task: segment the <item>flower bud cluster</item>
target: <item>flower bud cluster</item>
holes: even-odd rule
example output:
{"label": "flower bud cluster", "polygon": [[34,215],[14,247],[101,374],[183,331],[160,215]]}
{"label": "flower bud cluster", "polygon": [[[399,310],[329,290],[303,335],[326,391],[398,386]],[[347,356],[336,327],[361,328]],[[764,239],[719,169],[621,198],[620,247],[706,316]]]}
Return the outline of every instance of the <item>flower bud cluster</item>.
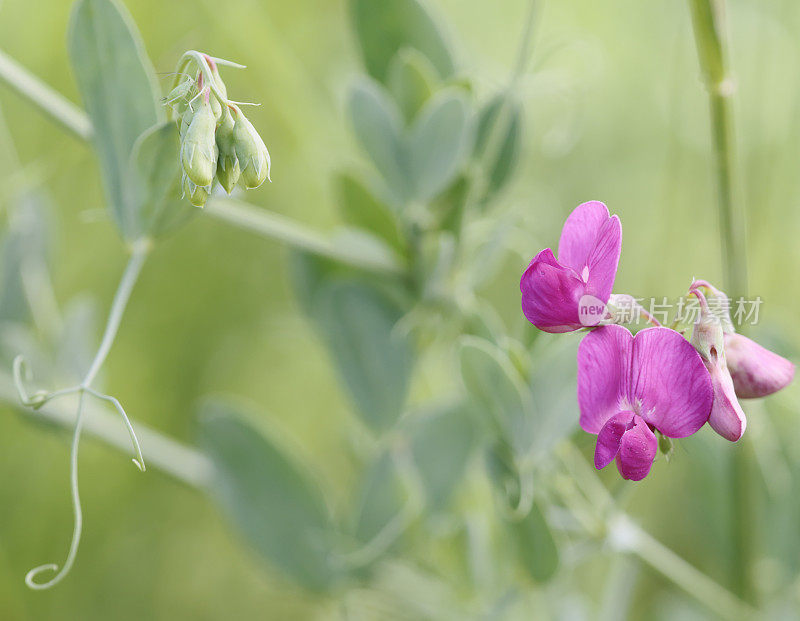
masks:
{"label": "flower bud cluster", "polygon": [[[237,183],[248,189],[259,187],[270,176],[270,156],[263,140],[237,104],[227,99],[227,89],[219,74],[218,63],[240,66],[196,52],[187,52],[179,64],[178,75],[183,77],[163,101],[173,110],[180,135],[180,157],[183,193],[194,206],[203,207],[217,182],[230,195]],[[193,63],[198,67],[194,78],[183,71]]]}

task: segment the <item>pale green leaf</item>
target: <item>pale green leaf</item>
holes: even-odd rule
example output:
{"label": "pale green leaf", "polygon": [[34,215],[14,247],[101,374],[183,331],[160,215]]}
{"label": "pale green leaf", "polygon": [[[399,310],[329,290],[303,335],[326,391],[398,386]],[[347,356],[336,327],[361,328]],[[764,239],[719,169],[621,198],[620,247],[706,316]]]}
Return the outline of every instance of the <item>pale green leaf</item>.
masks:
{"label": "pale green leaf", "polygon": [[154,237],[163,235],[177,228],[199,211],[187,201],[181,199],[182,193],[180,182],[179,138],[173,122],[164,122],[145,131],[134,145],[132,156],[132,173],[136,180],[135,190],[136,196],[132,207],[135,209],[135,218],[140,224],[142,233]]}
{"label": "pale green leaf", "polygon": [[558,568],[559,562],[559,552],[550,528],[543,514],[538,502],[535,502],[527,516],[516,522],[511,522],[510,527],[515,543],[514,547],[517,552],[519,563],[531,579],[537,582],[546,582],[554,576]]}
{"label": "pale green leaf", "polygon": [[580,340],[579,335],[555,335],[543,334],[537,341],[530,355],[533,362],[530,375],[529,387],[536,406],[534,420],[536,430],[533,447],[539,454],[545,454],[552,450],[556,444],[574,431],[578,423],[579,413],[577,398],[577,350]]}
{"label": "pale green leaf", "polygon": [[333,562],[332,545],[335,540],[335,530],[320,491],[304,469],[234,405],[219,401],[209,401],[201,408],[201,445],[214,464],[216,470],[209,492],[243,536],[250,548],[301,585],[311,590],[322,591],[329,589],[338,576]]}
{"label": "pale green leaf", "polygon": [[439,78],[447,79],[454,73],[454,62],[447,43],[440,28],[423,2],[419,0],[350,0],[351,15],[366,68],[373,77],[382,82],[386,81],[392,59],[401,48],[414,48],[426,56],[439,73]]}
{"label": "pale green leaf", "polygon": [[401,115],[397,107],[380,86],[369,80],[361,80],[353,86],[349,101],[349,109],[351,121],[357,138],[380,174],[394,202],[403,205],[409,198],[409,175]]}
{"label": "pale green leaf", "polygon": [[73,9],[69,32],[69,51],[74,73],[84,105],[94,127],[94,143],[100,164],[107,201],[113,219],[125,239],[132,239],[142,234],[142,223],[136,220],[134,180],[129,173],[129,163],[134,143],[143,132],[163,119],[164,114],[157,100],[157,89],[153,71],[136,28],[126,11],[116,0],[78,0]]}
{"label": "pale green leaf", "polygon": [[410,132],[407,149],[409,180],[413,185],[413,199],[424,202],[430,200],[450,184],[459,170],[470,145],[469,117],[470,113],[466,99],[458,89],[449,89],[440,93],[429,102],[420,113]]}
{"label": "pale green leaf", "polygon": [[476,443],[476,435],[472,415],[465,404],[458,403],[441,407],[422,413],[410,423],[410,442],[415,465],[426,492],[427,506],[435,510],[443,508],[448,502],[454,490],[462,480],[468,462]]}
{"label": "pale green leaf", "polygon": [[377,457],[367,468],[363,474],[357,504],[358,509],[354,532],[355,537],[362,543],[367,543],[374,539],[392,523],[401,519],[407,503],[407,494],[400,476],[390,453],[384,452]]}
{"label": "pale green leaf", "polygon": [[496,434],[513,448],[514,455],[520,458],[529,455],[535,432],[533,405],[523,379],[504,352],[492,343],[476,337],[462,337],[459,349],[459,356],[462,379],[467,392],[479,413],[490,423]]}
{"label": "pale green leaf", "polygon": [[520,105],[508,96],[500,95],[492,99],[480,112],[476,134],[474,157],[483,163],[488,176],[488,184],[486,190],[486,198],[490,197],[504,186],[510,178],[518,163],[522,136],[522,111]]}
{"label": "pale green leaf", "polygon": [[412,48],[404,48],[399,51],[392,60],[388,75],[387,86],[407,122],[412,122],[420,110],[432,95],[438,81],[435,68],[423,54]]}
{"label": "pale green leaf", "polygon": [[361,81],[354,86],[350,99],[350,115],[357,138],[380,174],[392,201],[401,207],[413,202],[428,202],[451,184],[463,163],[471,143],[470,110],[463,93],[457,89],[447,89],[428,101],[409,130],[404,130],[400,111],[382,88],[373,82]]}
{"label": "pale green leaf", "polygon": [[328,346],[332,360],[343,383],[351,396],[356,409],[368,427],[377,432],[388,430],[399,417],[403,410],[409,386],[413,362],[413,352],[408,336],[394,329],[404,312],[384,294],[368,286],[354,282],[331,281],[325,284],[313,299],[311,312]]}
{"label": "pale green leaf", "polygon": [[49,216],[45,197],[35,191],[25,191],[15,197],[10,205],[8,219],[8,228],[0,237],[0,321],[15,321],[24,322],[30,317],[31,309],[29,305],[37,300],[29,299],[39,293],[33,289],[26,290],[26,281],[29,288],[43,278],[47,278],[50,235]]}
{"label": "pale green leaf", "polygon": [[344,173],[336,177],[336,185],[339,207],[345,220],[349,224],[366,230],[382,239],[401,254],[405,253],[404,243],[398,228],[398,223],[394,214],[389,207],[375,197],[373,193],[354,176]]}

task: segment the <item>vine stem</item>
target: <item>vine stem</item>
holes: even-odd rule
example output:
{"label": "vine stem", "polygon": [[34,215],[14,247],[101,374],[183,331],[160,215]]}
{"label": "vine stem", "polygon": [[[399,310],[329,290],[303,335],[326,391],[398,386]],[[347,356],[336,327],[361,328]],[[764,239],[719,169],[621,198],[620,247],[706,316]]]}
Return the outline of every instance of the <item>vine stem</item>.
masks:
{"label": "vine stem", "polygon": [[312,230],[286,217],[235,199],[215,196],[208,202],[203,211],[209,216],[234,226],[308,252],[361,269],[384,274],[403,275],[406,270],[402,263],[392,251],[382,244],[337,243],[335,239]]}
{"label": "vine stem", "polygon": [[[709,96],[712,141],[715,155],[715,171],[718,199],[718,209],[725,290],[733,300],[747,295],[746,218],[735,187],[735,156],[731,97],[734,91],[733,81],[728,72],[724,10],[724,0],[689,0],[698,55],[705,85]],[[753,533],[756,529],[753,490],[752,446],[747,435],[731,456],[729,472],[732,504],[732,547],[731,578],[732,588],[746,600],[755,603],[757,597],[751,570],[755,548]]]}
{"label": "vine stem", "polygon": [[85,389],[90,387],[106,358],[114,341],[123,315],[133,289],[151,247],[150,239],[141,239],[133,244],[130,258],[121,279],[112,304],[103,337],[101,343],[89,369],[80,386]]}

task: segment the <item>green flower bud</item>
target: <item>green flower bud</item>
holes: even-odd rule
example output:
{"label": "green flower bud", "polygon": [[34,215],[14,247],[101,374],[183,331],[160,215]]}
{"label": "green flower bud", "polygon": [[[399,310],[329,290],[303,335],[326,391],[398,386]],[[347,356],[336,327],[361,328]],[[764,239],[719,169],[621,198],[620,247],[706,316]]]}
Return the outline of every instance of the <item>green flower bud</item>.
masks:
{"label": "green flower bud", "polygon": [[217,178],[228,194],[231,193],[240,176],[240,167],[236,155],[233,136],[234,122],[229,110],[227,106],[222,121],[216,132],[216,142],[219,152],[217,163]]}
{"label": "green flower bud", "polygon": [[223,118],[223,111],[222,106],[219,101],[213,93],[210,94],[210,103],[216,124],[219,125]]}
{"label": "green flower bud", "polygon": [[253,126],[240,110],[235,109],[236,117],[233,132],[235,151],[240,164],[242,180],[247,188],[256,188],[269,178],[270,166],[270,158],[269,153],[262,139]]}
{"label": "green flower bud", "polygon": [[200,186],[193,183],[189,177],[184,173],[182,177],[182,185],[184,194],[194,206],[202,208],[208,198],[210,191],[210,186]]}
{"label": "green flower bud", "polygon": [[194,111],[187,105],[183,112],[177,120],[181,141],[183,140],[194,116]]}
{"label": "green flower bud", "polygon": [[220,76],[216,62],[210,68],[215,81],[215,85],[225,99],[227,99],[227,93],[226,86]]}
{"label": "green flower bud", "polygon": [[181,147],[181,160],[185,173],[192,182],[199,186],[210,186],[213,180],[216,168],[216,146],[215,139],[216,121],[210,103],[201,97],[201,102],[194,115],[184,137]]}

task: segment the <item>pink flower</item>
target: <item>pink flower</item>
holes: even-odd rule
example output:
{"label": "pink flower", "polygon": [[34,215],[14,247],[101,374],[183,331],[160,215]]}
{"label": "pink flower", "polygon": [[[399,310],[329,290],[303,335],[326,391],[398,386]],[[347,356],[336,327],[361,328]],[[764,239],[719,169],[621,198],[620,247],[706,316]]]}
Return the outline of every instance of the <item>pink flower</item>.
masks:
{"label": "pink flower", "polygon": [[669,437],[682,438],[691,435],[700,429],[708,419],[712,405],[713,391],[711,381],[700,356],[691,344],[675,331],[667,328],[649,328],[641,331],[634,337],[625,327],[609,325],[594,330],[583,339],[578,349],[578,399],[580,410],[580,425],[586,432],[598,435],[595,456],[595,468],[602,469],[615,459],[623,479],[641,480],[649,473],[657,448],[656,430]]}
{"label": "pink flower", "polygon": [[[582,322],[579,312],[579,303],[584,296],[591,296],[590,300],[601,306],[607,303],[613,287],[621,250],[621,226],[618,216],[610,216],[607,207],[599,201],[590,201],[576,207],[565,222],[559,242],[559,257],[557,261],[549,247],[537,254],[523,273],[520,284],[522,295],[522,310],[528,320],[541,330],[553,333],[568,332],[598,323]],[[600,319],[594,311],[590,316]]]}
{"label": "pink flower", "polygon": [[788,360],[768,350],[752,340],[739,334],[733,333],[728,333],[724,335],[725,354],[736,395],[740,398],[758,398],[772,394],[785,387],[793,380],[795,369],[794,364]]}

